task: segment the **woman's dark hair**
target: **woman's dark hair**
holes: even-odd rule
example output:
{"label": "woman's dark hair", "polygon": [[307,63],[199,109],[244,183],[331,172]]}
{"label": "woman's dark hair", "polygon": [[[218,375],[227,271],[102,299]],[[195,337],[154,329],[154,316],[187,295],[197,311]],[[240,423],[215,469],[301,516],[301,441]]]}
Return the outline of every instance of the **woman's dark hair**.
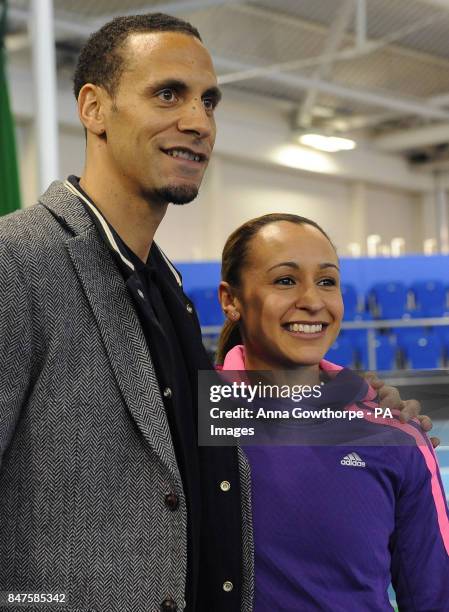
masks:
{"label": "woman's dark hair", "polygon": [[[271,213],[249,220],[235,230],[228,238],[223,249],[222,255],[221,280],[228,282],[230,286],[236,289],[240,288],[241,272],[247,261],[250,242],[264,226],[277,222],[285,221],[299,225],[311,225],[322,233],[329,241],[333,247],[335,247],[326,232],[315,222],[307,218],[298,215],[285,213]],[[228,351],[238,344],[243,344],[238,323],[226,319],[219,336],[216,359],[218,364],[222,364]]]}
{"label": "woman's dark hair", "polygon": [[129,36],[136,33],[149,32],[177,32],[189,35],[201,40],[198,30],[189,23],[181,19],[161,13],[152,13],[118,17],[107,23],[91,35],[81,50],[73,78],[73,88],[76,100],[83,85],[87,83],[92,83],[104,87],[113,97],[126,61],[122,52],[123,46]]}

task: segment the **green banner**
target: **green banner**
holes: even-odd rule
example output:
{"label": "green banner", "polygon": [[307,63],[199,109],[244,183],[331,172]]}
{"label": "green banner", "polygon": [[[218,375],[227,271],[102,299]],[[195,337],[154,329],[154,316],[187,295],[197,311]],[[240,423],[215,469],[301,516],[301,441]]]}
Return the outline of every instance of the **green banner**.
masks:
{"label": "green banner", "polygon": [[20,196],[15,137],[14,123],[10,107],[5,68],[6,60],[6,54],[4,42],[6,33],[7,0],[0,0],[0,215],[6,214],[20,208]]}

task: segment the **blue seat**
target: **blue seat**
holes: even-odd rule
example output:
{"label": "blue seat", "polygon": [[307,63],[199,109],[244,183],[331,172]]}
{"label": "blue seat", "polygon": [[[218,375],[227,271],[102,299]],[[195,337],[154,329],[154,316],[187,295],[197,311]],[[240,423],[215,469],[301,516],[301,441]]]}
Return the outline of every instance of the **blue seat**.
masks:
{"label": "blue seat", "polygon": [[[397,345],[400,345],[407,341],[422,335],[426,335],[427,331],[425,327],[421,326],[409,327],[398,327],[396,326],[389,329]],[[400,319],[405,320],[410,320],[414,318],[420,318],[421,314],[418,310],[407,310]]]}
{"label": "blue seat", "polygon": [[410,288],[412,290],[415,300],[416,307],[420,312],[421,316],[426,317],[438,317],[443,316],[446,310],[447,295],[447,291],[443,284],[440,281],[432,280],[422,281],[413,283]]}
{"label": "blue seat", "polygon": [[[395,370],[397,367],[396,359],[397,351],[394,340],[390,335],[383,335],[377,334],[375,340],[376,362],[376,371],[388,371]],[[369,368],[368,357],[368,349],[365,343],[360,353],[360,367],[365,370]]]}
{"label": "blue seat", "polygon": [[341,335],[330,348],[325,356],[325,359],[342,366],[353,367],[355,362],[354,356],[354,352],[352,348],[351,343],[348,339]]}
{"label": "blue seat", "polygon": [[434,333],[427,333],[401,342],[400,347],[404,354],[406,361],[410,368],[415,369],[433,369],[441,367],[442,351],[442,344],[440,338]]}
{"label": "blue seat", "polygon": [[399,319],[406,313],[408,300],[408,291],[406,287],[402,282],[396,281],[388,282],[376,283],[371,289],[369,293],[369,302],[372,314],[377,318],[384,319]]}
{"label": "blue seat", "polygon": [[358,298],[356,290],[354,286],[350,284],[341,284],[341,292],[343,300],[344,306],[344,320],[353,320],[357,312],[358,308]]}
{"label": "blue seat", "polygon": [[[353,349],[359,354],[363,349],[366,345],[367,341],[367,333],[366,329],[346,329],[342,330],[340,336],[349,339],[351,343]],[[351,321],[358,322],[368,321],[372,320],[371,314],[367,312],[362,312],[354,315],[351,319]]]}
{"label": "blue seat", "polygon": [[202,326],[219,326],[223,324],[224,316],[218,298],[217,289],[215,288],[204,288],[194,289],[189,292],[189,296],[193,303],[196,309]]}

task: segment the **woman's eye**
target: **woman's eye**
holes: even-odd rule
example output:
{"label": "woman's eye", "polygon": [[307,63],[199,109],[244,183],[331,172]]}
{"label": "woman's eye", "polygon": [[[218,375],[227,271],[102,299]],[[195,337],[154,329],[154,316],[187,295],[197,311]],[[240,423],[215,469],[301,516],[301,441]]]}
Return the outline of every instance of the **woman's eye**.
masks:
{"label": "woman's eye", "polygon": [[277,279],[275,282],[275,284],[283,285],[286,286],[295,284],[293,279],[289,277],[284,277]]}
{"label": "woman's eye", "polygon": [[165,102],[171,102],[175,101],[176,97],[176,96],[173,90],[169,89],[165,89],[158,93],[158,97]]}
{"label": "woman's eye", "polygon": [[337,282],[335,279],[331,278],[327,278],[320,280],[318,283],[319,286],[334,286],[338,283]]}

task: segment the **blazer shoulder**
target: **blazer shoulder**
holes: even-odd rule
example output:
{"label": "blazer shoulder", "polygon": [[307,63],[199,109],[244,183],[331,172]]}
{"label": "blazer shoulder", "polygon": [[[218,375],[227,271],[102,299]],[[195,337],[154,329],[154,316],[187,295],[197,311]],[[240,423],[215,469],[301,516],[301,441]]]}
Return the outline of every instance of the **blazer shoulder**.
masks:
{"label": "blazer shoulder", "polygon": [[41,253],[47,253],[64,244],[72,235],[64,225],[42,204],[38,203],[31,207],[0,217],[0,247],[21,258],[27,255],[32,256],[37,256]]}

